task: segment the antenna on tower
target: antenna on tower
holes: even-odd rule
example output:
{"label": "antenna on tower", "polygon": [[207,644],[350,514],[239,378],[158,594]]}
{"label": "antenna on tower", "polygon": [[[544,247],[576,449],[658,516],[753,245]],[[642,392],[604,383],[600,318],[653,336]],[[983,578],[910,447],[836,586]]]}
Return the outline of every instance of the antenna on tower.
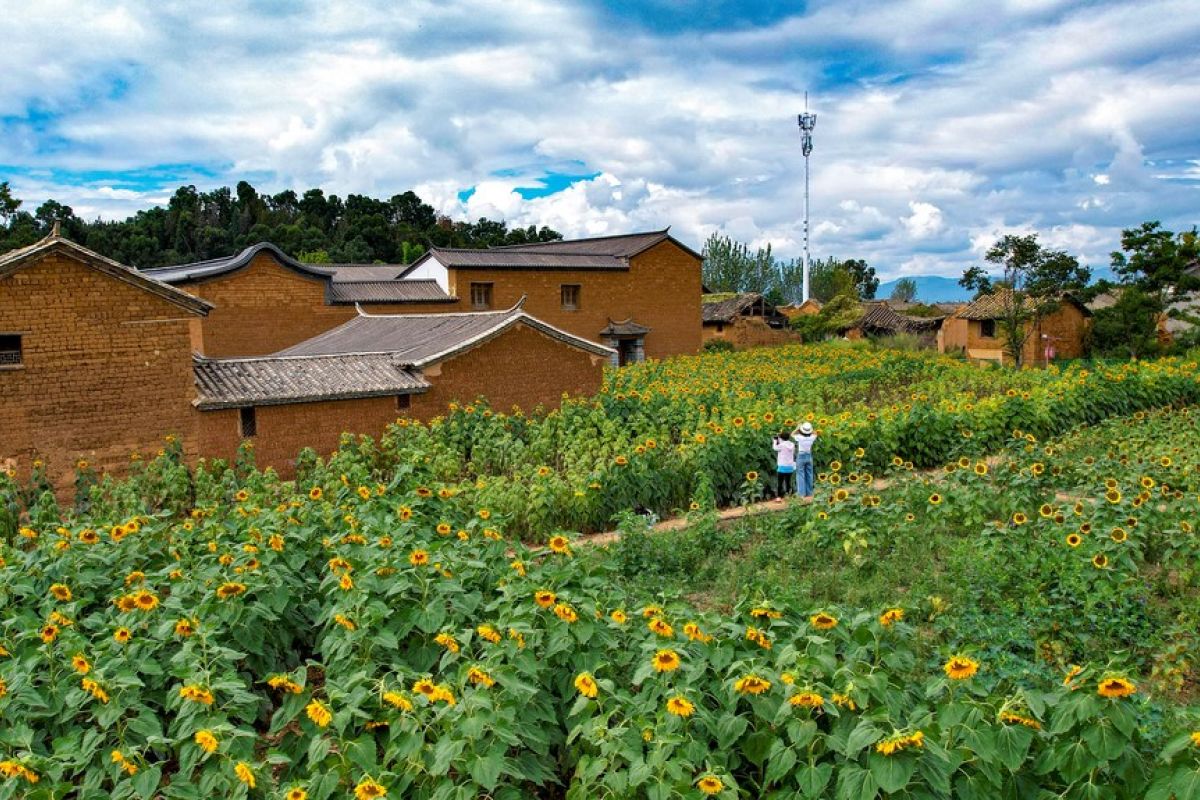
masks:
{"label": "antenna on tower", "polygon": [[804,216],[803,223],[804,245],[802,282],[802,302],[806,302],[810,297],[810,263],[809,240],[809,160],[813,147],[812,133],[816,123],[816,115],[808,112],[808,92],[805,91],[805,112],[797,116],[801,135],[801,147],[805,163],[804,204]]}

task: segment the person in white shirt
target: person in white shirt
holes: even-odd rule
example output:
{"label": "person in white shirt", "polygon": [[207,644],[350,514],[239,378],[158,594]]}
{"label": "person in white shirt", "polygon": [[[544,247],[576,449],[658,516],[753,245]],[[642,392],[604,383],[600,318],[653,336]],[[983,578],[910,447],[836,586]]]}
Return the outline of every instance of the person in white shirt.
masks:
{"label": "person in white shirt", "polygon": [[795,444],[790,438],[786,431],[774,436],[772,447],[776,454],[777,462],[775,499],[780,502],[789,493],[793,475],[796,469],[795,452]]}
{"label": "person in white shirt", "polygon": [[812,498],[814,489],[814,477],[812,449],[818,437],[811,423],[806,421],[801,424],[793,433],[796,450],[795,470],[797,495]]}

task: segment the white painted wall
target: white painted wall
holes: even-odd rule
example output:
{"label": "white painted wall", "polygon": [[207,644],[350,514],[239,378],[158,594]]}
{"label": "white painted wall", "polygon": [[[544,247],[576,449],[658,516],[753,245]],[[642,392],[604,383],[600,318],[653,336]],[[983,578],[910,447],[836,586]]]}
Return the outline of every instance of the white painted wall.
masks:
{"label": "white painted wall", "polygon": [[429,256],[415,268],[404,276],[407,279],[434,279],[443,290],[449,294],[448,271],[444,265],[437,261],[435,257]]}

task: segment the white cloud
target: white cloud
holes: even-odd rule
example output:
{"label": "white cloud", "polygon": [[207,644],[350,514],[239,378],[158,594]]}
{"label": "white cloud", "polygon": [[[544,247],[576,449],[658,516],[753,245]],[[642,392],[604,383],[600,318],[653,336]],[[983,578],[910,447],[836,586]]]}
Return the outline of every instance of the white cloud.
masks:
{"label": "white cloud", "polygon": [[[87,214],[119,217],[169,196],[186,166],[159,181],[119,178],[165,165],[199,165],[193,180],[204,189],[247,178],[265,192],[319,185],[331,192],[387,196],[412,188],[439,211],[458,218],[501,215],[514,225],[548,225],[573,236],[667,226],[696,247],[715,229],[794,257],[802,248],[802,165],[795,119],[807,83],[818,118],[812,166],[813,255],[863,256],[887,277],[919,270],[954,275],[981,256],[998,231],[1033,231],[1103,262],[1123,227],[1154,217],[1176,227],[1194,225],[1200,153],[1200,19],[1192,0],[1076,4],[1065,0],[1011,0],[982,7],[929,0],[817,0],[806,13],[765,25],[697,33],[644,29],[581,5],[542,0],[415,0],[400,7],[377,0],[263,6],[248,0],[196,7],[174,2],[89,6],[49,0],[31,15],[14,0],[0,0],[8,35],[0,59],[0,161],[15,170],[8,179],[32,207],[52,196]],[[601,174],[549,196],[525,200],[513,190],[534,183],[544,169]]]}

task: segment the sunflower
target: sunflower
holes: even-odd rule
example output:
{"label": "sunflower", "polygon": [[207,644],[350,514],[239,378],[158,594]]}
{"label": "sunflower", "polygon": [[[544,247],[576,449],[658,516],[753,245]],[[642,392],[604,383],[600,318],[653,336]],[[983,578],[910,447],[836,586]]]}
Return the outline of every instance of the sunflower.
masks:
{"label": "sunflower", "polygon": [[825,612],[819,612],[809,617],[810,625],[819,630],[830,630],[838,625],[838,619]]}
{"label": "sunflower", "polygon": [[770,681],[753,674],[747,674],[735,682],[734,686],[734,690],[740,694],[745,694],[758,695],[770,689],[771,685]]}
{"label": "sunflower", "polygon": [[1128,537],[1128,535],[1124,528],[1119,527],[1115,527],[1110,534],[1110,538],[1117,543],[1122,543],[1126,541]]}
{"label": "sunflower", "polygon": [[369,778],[364,778],[355,787],[354,792],[356,800],[374,800],[387,794],[387,788],[380,784]]}
{"label": "sunflower", "polygon": [[623,455],[618,455],[614,460],[615,464],[619,466],[625,466],[629,464],[627,457]]}
{"label": "sunflower", "polygon": [[1050,504],[1044,503],[1039,508],[1039,515],[1043,518],[1050,518],[1054,516],[1055,510]]}
{"label": "sunflower", "polygon": [[1082,537],[1077,533],[1073,532],[1066,537],[1066,543],[1073,548],[1078,547],[1082,542]]}
{"label": "sunflower", "polygon": [[439,535],[446,536],[450,534],[452,530],[452,526],[447,522],[442,521],[438,523],[436,527],[436,531]]}
{"label": "sunflower", "polygon": [[569,555],[571,552],[567,537],[560,535],[555,535],[550,538],[548,544],[551,551],[557,554]]}
{"label": "sunflower", "polygon": [[814,709],[822,707],[825,701],[823,697],[818,693],[811,691],[801,691],[791,696],[788,701],[792,706],[797,707]]}
{"label": "sunflower", "polygon": [[617,609],[610,614],[610,619],[615,623],[621,625],[625,624],[627,621],[627,616],[624,611]]}
{"label": "sunflower", "polygon": [[666,704],[666,708],[669,713],[684,718],[692,716],[695,711],[695,705],[682,695],[675,695],[667,700]]}
{"label": "sunflower", "polygon": [[318,501],[322,498],[323,494],[322,488],[318,486],[315,486],[309,489],[308,496],[312,501]]}
{"label": "sunflower", "polygon": [[1135,685],[1130,681],[1124,677],[1108,675],[1100,680],[1097,687],[1097,693],[1101,696],[1107,698],[1121,698],[1133,695],[1137,690]]}
{"label": "sunflower", "polygon": [[650,631],[661,637],[668,638],[673,637],[673,627],[660,617],[656,617],[648,621],[647,626]]}
{"label": "sunflower", "polygon": [[668,672],[673,671],[679,668],[681,664],[680,656],[673,650],[669,649],[664,649],[656,652],[652,659],[652,663],[656,672]]}
{"label": "sunflower", "polygon": [[1092,559],[1092,565],[1098,569],[1103,569],[1107,567],[1109,562],[1107,556],[1103,553],[1097,553]]}
{"label": "sunflower", "polygon": [[256,782],[254,774],[249,765],[244,762],[240,761],[235,766],[234,771],[237,779],[251,789],[255,788]]}
{"label": "sunflower", "polygon": [[1012,517],[1012,523],[1018,526],[1023,525],[1028,522],[1028,517],[1022,512],[1015,512]]}
{"label": "sunflower", "polygon": [[139,609],[143,611],[151,611],[159,605],[159,599],[151,592],[145,590],[141,590],[133,595],[134,601]]}
{"label": "sunflower", "polygon": [[1105,498],[1109,503],[1116,504],[1120,502],[1122,498],[1120,491],[1116,489],[1108,489],[1105,494]]}
{"label": "sunflower", "polygon": [[759,473],[753,470],[746,472],[745,477],[746,481],[751,483],[756,482],[759,478]]}
{"label": "sunflower", "polygon": [[300,787],[294,787],[285,792],[285,800],[308,800],[308,795],[306,790]]}
{"label": "sunflower", "polygon": [[1045,470],[1044,465],[1039,462],[1036,462],[1030,466],[1030,472],[1035,476],[1039,476],[1043,474]]}
{"label": "sunflower", "polygon": [[1037,720],[1008,711],[1000,712],[999,718],[1001,722],[1008,724],[1019,724],[1034,730],[1041,730],[1041,725]]}
{"label": "sunflower", "polygon": [[132,633],[128,628],[120,627],[116,629],[113,635],[114,640],[119,643],[122,644],[128,643],[132,638]]}
{"label": "sunflower", "polygon": [[579,694],[590,699],[596,698],[598,694],[598,686],[593,676],[590,672],[582,672],[575,677],[574,685]]}
{"label": "sunflower", "polygon": [[941,504],[943,499],[940,494],[935,492],[929,496],[928,501],[930,504],[936,506]]}
{"label": "sunflower", "polygon": [[482,686],[486,688],[491,688],[495,683],[495,679],[488,673],[481,668],[474,666],[468,670],[467,677],[472,684]]}
{"label": "sunflower", "polygon": [[242,594],[247,590],[244,584],[233,582],[227,582],[218,587],[216,594],[219,599],[225,600]]}
{"label": "sunflower", "polygon": [[556,601],[556,597],[555,593],[548,590],[543,589],[534,592],[534,599],[537,605],[544,609],[552,607]]}
{"label": "sunflower", "polygon": [[195,733],[194,738],[196,745],[209,754],[215,752],[219,745],[217,737],[209,730],[200,730]]}
{"label": "sunflower", "polygon": [[904,612],[902,608],[895,607],[886,610],[879,618],[879,622],[882,626],[886,627],[903,620]]}
{"label": "sunflower", "polygon": [[412,566],[426,566],[429,562],[429,556],[428,552],[422,549],[416,549],[411,552],[409,556],[409,561]]}
{"label": "sunflower", "polygon": [[42,641],[47,644],[53,643],[59,634],[59,627],[53,624],[47,624],[40,629],[39,634]]}
{"label": "sunflower", "polygon": [[321,728],[327,727],[332,720],[333,715],[329,707],[318,700],[314,699],[305,707],[305,712],[309,719],[316,725]]}
{"label": "sunflower", "polygon": [[68,602],[72,600],[72,593],[70,589],[66,584],[56,583],[50,586],[49,591],[52,596],[57,600],[61,602]]}
{"label": "sunflower", "polygon": [[555,615],[565,622],[570,623],[575,623],[578,619],[577,612],[568,603],[557,603],[553,609]]}
{"label": "sunflower", "polygon": [[841,502],[846,500],[849,496],[849,490],[842,488],[838,488],[834,493],[832,498],[834,502]]}
{"label": "sunflower", "polygon": [[980,666],[978,662],[966,656],[958,655],[948,660],[943,666],[943,670],[950,679],[955,680],[965,680],[970,678],[976,674]]}
{"label": "sunflower", "polygon": [[434,639],[435,643],[439,644],[451,653],[458,653],[460,649],[459,645],[453,635],[443,632],[437,635]]}

